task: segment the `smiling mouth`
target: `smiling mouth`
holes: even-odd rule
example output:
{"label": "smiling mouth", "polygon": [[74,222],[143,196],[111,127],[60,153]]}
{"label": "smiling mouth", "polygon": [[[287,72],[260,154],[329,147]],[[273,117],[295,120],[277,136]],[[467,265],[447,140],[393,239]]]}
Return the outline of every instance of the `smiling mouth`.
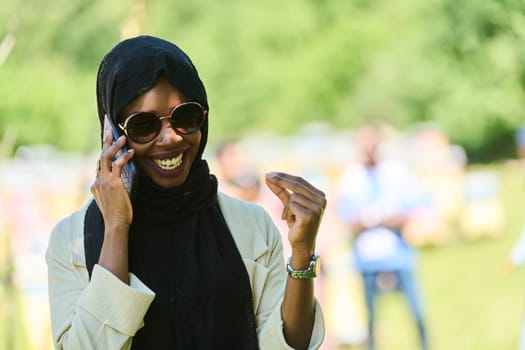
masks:
{"label": "smiling mouth", "polygon": [[179,167],[182,163],[183,153],[182,153],[177,156],[177,157],[173,158],[163,159],[153,159],[154,163],[160,168],[163,170],[170,171],[174,170]]}

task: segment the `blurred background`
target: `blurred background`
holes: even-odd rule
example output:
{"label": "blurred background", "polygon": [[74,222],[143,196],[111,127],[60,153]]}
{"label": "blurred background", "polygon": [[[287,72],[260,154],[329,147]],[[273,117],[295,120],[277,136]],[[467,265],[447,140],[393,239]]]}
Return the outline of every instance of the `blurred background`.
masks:
{"label": "blurred background", "polygon": [[[416,173],[429,204],[412,217],[405,236],[419,251],[418,269],[424,301],[431,349],[516,350],[525,309],[525,274],[511,254],[520,237],[525,218],[525,164],[520,158],[518,131],[525,122],[525,3],[518,0],[453,1],[381,0],[327,1],[305,0],[250,2],[239,1],[97,0],[11,0],[0,3],[0,349],[51,349],[44,255],[49,235],[56,221],[87,203],[100,147],[95,92],[96,71],[103,55],[121,39],[140,34],[156,35],[179,44],[192,58],[207,89],[210,105],[210,131],[207,155],[213,172],[225,177],[218,151],[226,140],[236,140],[243,163],[260,182],[265,171],[280,170],[301,175],[326,192],[329,202],[319,236],[319,250],[323,259],[323,273],[315,285],[326,316],[327,334],[324,349],[364,349],[366,320],[360,279],[351,265],[349,229],[334,215],[339,177],[347,165],[356,161],[355,129],[369,120],[380,120],[389,125],[388,153],[404,160]],[[378,349],[417,349],[416,331],[401,295],[390,293],[381,298],[377,322]],[[256,200],[272,214],[276,212],[274,201],[263,196]],[[223,184],[223,191],[234,191]]]}

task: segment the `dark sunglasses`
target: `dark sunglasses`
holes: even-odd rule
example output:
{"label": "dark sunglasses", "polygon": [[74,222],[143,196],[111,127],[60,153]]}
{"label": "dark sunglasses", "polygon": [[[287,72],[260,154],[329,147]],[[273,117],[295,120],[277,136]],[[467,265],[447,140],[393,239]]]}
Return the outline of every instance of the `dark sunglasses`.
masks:
{"label": "dark sunglasses", "polygon": [[162,128],[162,120],[168,118],[172,127],[176,133],[184,135],[195,133],[200,129],[204,122],[207,112],[202,105],[196,102],[185,102],[174,107],[169,115],[165,116],[159,116],[152,112],[140,112],[132,114],[126,118],[123,124],[119,123],[119,127],[123,130],[127,137],[133,141],[142,144],[151,142],[158,136]]}

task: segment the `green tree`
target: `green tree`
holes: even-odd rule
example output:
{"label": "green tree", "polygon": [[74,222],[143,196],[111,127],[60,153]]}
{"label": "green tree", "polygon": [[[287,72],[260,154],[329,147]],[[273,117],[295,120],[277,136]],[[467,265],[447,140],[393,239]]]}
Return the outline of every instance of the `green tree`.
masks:
{"label": "green tree", "polygon": [[317,120],[329,122],[338,128],[351,128],[367,119],[380,117],[401,128],[409,128],[415,123],[431,121],[447,132],[453,141],[465,147],[472,160],[488,160],[513,154],[512,133],[525,119],[523,113],[525,70],[522,39],[525,34],[524,4],[517,0],[490,0],[479,2],[459,2],[451,0],[419,1],[415,0],[327,1],[306,0],[247,2],[237,0],[176,2],[165,0],[113,0],[110,4],[101,0],[79,1],[54,0],[46,2],[15,0],[0,5],[0,39],[12,35],[16,40],[6,60],[0,65],[0,138],[9,129],[17,131],[17,145],[39,142],[52,143],[63,149],[82,151],[92,150],[98,143],[98,123],[95,117],[95,76],[101,58],[121,37],[138,33],[158,35],[181,45],[193,58],[208,89],[211,108],[211,143],[231,134],[242,135],[262,127],[283,133],[293,133],[301,123]]}

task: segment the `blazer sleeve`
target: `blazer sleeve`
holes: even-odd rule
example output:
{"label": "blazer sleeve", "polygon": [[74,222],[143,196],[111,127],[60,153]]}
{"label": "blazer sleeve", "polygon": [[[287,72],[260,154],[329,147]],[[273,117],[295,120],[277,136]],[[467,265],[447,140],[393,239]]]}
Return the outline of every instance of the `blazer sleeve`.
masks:
{"label": "blazer sleeve", "polygon": [[[268,239],[269,249],[268,254],[268,273],[266,282],[261,293],[261,299],[256,317],[258,324],[258,331],[259,343],[261,350],[289,349],[294,350],[287,343],[284,336],[281,309],[287,276],[285,268],[282,247],[281,235],[268,214],[264,212],[264,219],[267,232],[269,232]],[[312,332],[308,349],[319,349],[322,344],[325,332],[324,325],[324,321],[320,305],[316,299],[315,306],[315,313],[314,326]]]}
{"label": "blazer sleeve", "polygon": [[[250,203],[243,202],[221,194],[219,198],[222,211],[243,258],[251,282],[259,346],[261,350],[279,350],[292,349],[287,343],[284,336],[281,308],[287,276],[284,262],[281,235],[270,217],[263,208]],[[310,340],[309,349],[320,349],[325,334],[323,315],[319,304],[316,300],[314,326]]]}
{"label": "blazer sleeve", "polygon": [[53,341],[56,349],[130,349],[134,334],[143,326],[143,318],[154,298],[154,293],[149,289],[134,275],[130,273],[130,285],[125,284],[111,273],[99,265],[94,266],[91,281],[86,270],[83,249],[83,225],[84,211],[80,211],[58,223],[52,231],[46,255],[46,262],[48,266],[48,281]]}

